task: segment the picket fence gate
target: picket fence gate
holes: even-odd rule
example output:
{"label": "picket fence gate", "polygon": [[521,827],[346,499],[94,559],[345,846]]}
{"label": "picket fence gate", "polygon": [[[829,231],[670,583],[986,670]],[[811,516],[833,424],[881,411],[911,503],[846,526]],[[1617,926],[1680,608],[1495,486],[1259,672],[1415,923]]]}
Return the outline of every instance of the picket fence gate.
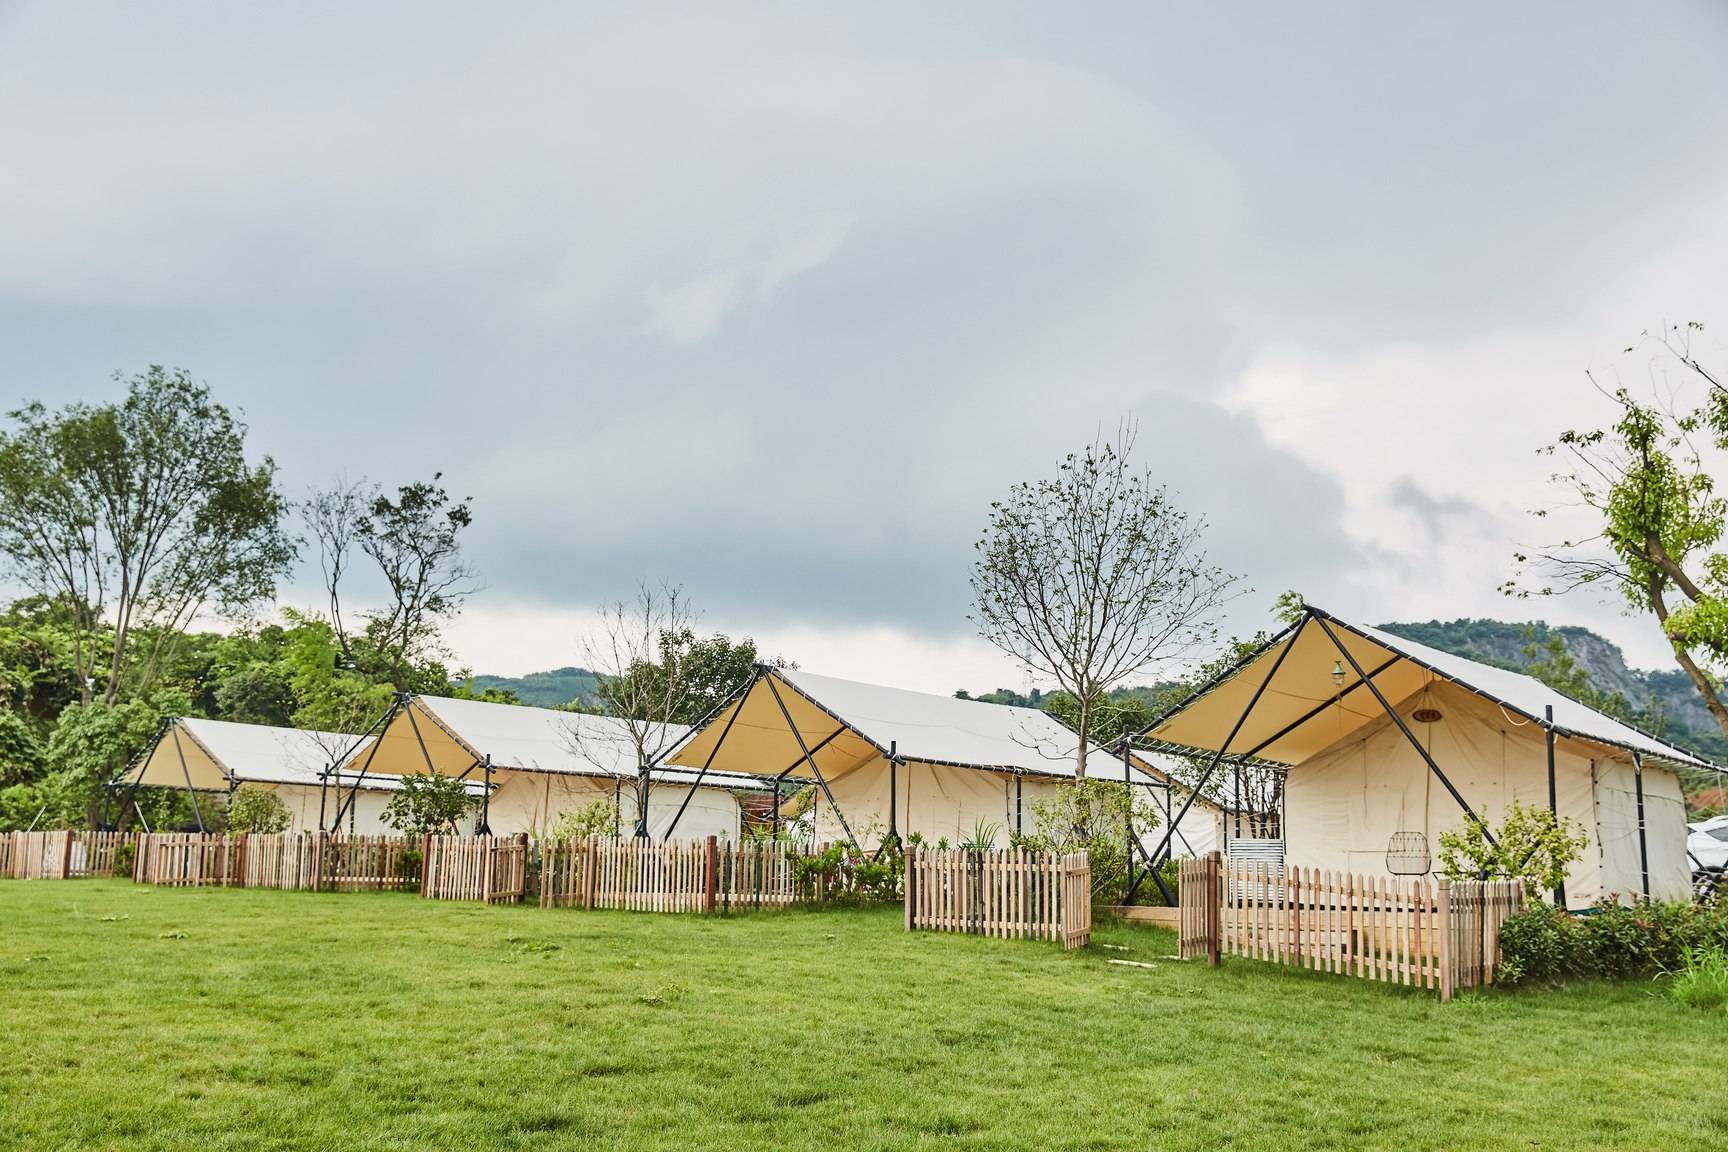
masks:
{"label": "picket fence gate", "polygon": [[133,842],[134,833],[75,830],[52,830],[48,831],[16,831],[0,834],[0,877],[20,879],[64,879],[113,875],[116,853],[122,845]]}
{"label": "picket fence gate", "polygon": [[800,891],[795,866],[810,855],[808,850],[781,842],[722,844],[715,837],[681,842],[652,843],[638,838],[615,839],[596,836],[540,841],[540,902],[542,907],[579,907],[684,913],[706,913],[789,905],[809,894]]}
{"label": "picket fence gate", "polygon": [[1013,938],[1060,940],[1066,950],[1087,946],[1091,933],[1091,868],[1086,852],[1062,854],[1010,849],[1002,850],[930,849],[908,845],[905,856],[905,930],[929,930]]}
{"label": "picket fence gate", "polygon": [[1204,956],[1215,965],[1221,955],[1233,955],[1358,978],[1437,990],[1442,1001],[1450,1000],[1456,989],[1491,984],[1499,961],[1499,932],[1504,920],[1525,907],[1522,881],[1450,881],[1446,878],[1368,876],[1299,866],[1281,871],[1262,864],[1222,861],[1214,852],[1203,858],[1183,860],[1179,867],[1179,953],[1185,958]]}
{"label": "picket fence gate", "polygon": [[374,836],[316,833],[245,834],[159,833],[140,836],[133,877],[137,882],[163,886],[225,886],[317,891],[415,891],[420,885],[419,867],[408,856],[413,842],[402,836]]}
{"label": "picket fence gate", "polygon": [[491,903],[519,902],[525,892],[529,843],[526,833],[510,836],[425,836],[422,841],[423,870],[420,891],[424,898],[447,900],[476,900]]}

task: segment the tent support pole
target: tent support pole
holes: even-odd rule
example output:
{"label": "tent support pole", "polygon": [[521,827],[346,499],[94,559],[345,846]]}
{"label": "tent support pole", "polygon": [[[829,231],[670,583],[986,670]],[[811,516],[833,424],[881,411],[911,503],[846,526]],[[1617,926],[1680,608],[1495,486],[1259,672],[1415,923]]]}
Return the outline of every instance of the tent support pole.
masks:
{"label": "tent support pole", "polygon": [[1360,665],[1347,647],[1343,645],[1324,617],[1314,616],[1316,620],[1332,641],[1335,647],[1359,677],[1362,677],[1387,716],[1391,719],[1466,815],[1476,824],[1489,844],[1496,850],[1500,847],[1486,824],[1470,806],[1377,686],[1366,680]]}
{"label": "tent support pole", "polygon": [[1015,784],[1015,829],[1016,835],[1023,835],[1023,784],[1024,772],[1022,768],[1016,767]]}
{"label": "tent support pole", "polygon": [[482,800],[479,835],[490,835],[491,831],[489,823],[489,803],[492,786],[492,766],[490,753],[486,753],[483,762],[483,770],[484,790]]}
{"label": "tent support pole", "polygon": [[1308,622],[1315,618],[1310,614],[1290,630],[1287,642],[1279,653],[1266,677],[1257,687],[1250,700],[1228,735],[1213,755],[1208,765],[1167,830],[1163,838],[1151,854],[1149,863],[1156,870],[1170,846],[1175,828],[1186,815],[1223,758],[1234,739],[1246,722],[1299,639]]}
{"label": "tent support pole", "polygon": [[190,779],[189,769],[179,735],[179,728],[176,724],[171,730],[174,744],[178,759],[182,769],[200,833],[207,831],[197,799],[195,790]]}
{"label": "tent support pole", "polygon": [[897,741],[891,741],[889,758],[890,775],[888,835],[898,841],[897,806]]}
{"label": "tent support pole", "polygon": [[[1556,755],[1556,736],[1553,724],[1553,705],[1546,705],[1544,712],[1544,722],[1550,816],[1558,826]],[[1556,908],[1564,910],[1567,906],[1563,877],[1553,891]]]}
{"label": "tent support pole", "polygon": [[[711,749],[689,790],[685,796],[666,831],[665,839],[670,840],[684,813],[742,710],[742,700],[728,718],[719,737]],[[753,675],[746,689],[756,680]]]}
{"label": "tent support pole", "polygon": [[1394,656],[1368,673],[1365,679],[1358,680],[1315,707],[1241,755],[1245,759],[1251,759],[1268,747],[1340,702],[1366,683],[1392,667],[1402,657]]}
{"label": "tent support pole", "polygon": [[1647,851],[1645,804],[1643,781],[1643,762],[1641,753],[1634,749],[1632,756],[1634,771],[1637,824],[1641,877],[1641,890],[1645,900],[1650,898],[1649,868]]}
{"label": "tent support pole", "polygon": [[776,777],[773,788],[773,803],[771,817],[771,839],[778,839],[779,834],[781,789],[780,780]]}
{"label": "tent support pole", "polygon": [[807,764],[833,809],[849,841],[855,849],[861,848],[843,813],[832,794],[814,759],[813,753],[808,748],[771,676],[764,679],[803,755],[803,760]]}
{"label": "tent support pole", "polygon": [[[341,821],[347,810],[356,803],[358,790],[381,744],[384,731],[402,705],[402,694],[398,694],[390,707],[374,726],[378,731],[378,736],[374,741],[346,799],[340,802],[329,827],[329,831],[339,831]],[[337,795],[341,797],[340,778],[338,773]]]}

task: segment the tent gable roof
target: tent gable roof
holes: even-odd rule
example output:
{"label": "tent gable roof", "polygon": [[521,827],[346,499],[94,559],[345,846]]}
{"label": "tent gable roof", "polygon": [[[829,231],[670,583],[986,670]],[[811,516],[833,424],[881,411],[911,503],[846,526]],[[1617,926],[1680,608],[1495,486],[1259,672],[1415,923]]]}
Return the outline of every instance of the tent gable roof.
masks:
{"label": "tent gable roof", "polygon": [[1539,724],[1552,708],[1554,728],[1558,735],[1631,750],[1670,763],[1710,767],[1703,759],[1580,703],[1530,676],[1451,654],[1369,627],[1350,624],[1310,605],[1306,617],[1153,726],[1147,734],[1157,740],[1216,752],[1258,693],[1253,713],[1241,722],[1228,751],[1289,764],[1299,763],[1384,715],[1349,660],[1341,657],[1331,637],[1335,635],[1379,691],[1395,706],[1435,680],[1449,681]]}

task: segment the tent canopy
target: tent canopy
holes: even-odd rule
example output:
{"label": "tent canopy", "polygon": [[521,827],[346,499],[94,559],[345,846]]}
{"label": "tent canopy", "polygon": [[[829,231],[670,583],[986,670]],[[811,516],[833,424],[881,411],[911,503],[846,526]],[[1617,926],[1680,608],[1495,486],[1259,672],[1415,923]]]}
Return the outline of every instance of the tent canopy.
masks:
{"label": "tent canopy", "polygon": [[1143,734],[1152,740],[1197,750],[1252,757],[1289,766],[1303,762],[1386,716],[1367,681],[1394,706],[1435,683],[1451,682],[1499,706],[1514,723],[1534,722],[1544,726],[1551,707],[1555,736],[1634,752],[1668,765],[1714,767],[1700,757],[1598,712],[1531,677],[1450,654],[1372,628],[1349,624],[1315,607],[1306,606],[1304,617]]}
{"label": "tent canopy", "polygon": [[[708,719],[667,761],[685,767],[812,779],[806,749],[825,780],[831,782],[879,757],[892,757],[901,763],[964,768],[1000,773],[1073,778],[1077,735],[1045,711],[873,685],[795,670],[763,668],[731,701]],[[1088,765],[1094,779],[1122,780],[1122,763],[1104,749],[1092,748]],[[1142,785],[1162,783],[1162,773],[1143,756],[1129,772],[1131,782]]]}
{"label": "tent canopy", "polygon": [[[347,770],[400,775],[430,773],[458,777],[478,777],[489,756],[492,768],[523,772],[634,779],[638,770],[638,752],[625,720],[525,706],[413,694],[398,702],[373,747],[360,748],[345,762]],[[706,782],[716,787],[759,788],[758,780],[710,772]],[[668,724],[651,742],[669,745],[689,733],[688,726]],[[694,773],[654,769],[652,777],[660,783],[687,783],[694,779]]]}
{"label": "tent canopy", "polygon": [[[352,735],[185,717],[170,718],[147,753],[120,778],[120,783],[222,792],[239,783],[278,784],[320,786],[324,774],[363,739]],[[389,788],[390,782],[380,780],[371,786]]]}

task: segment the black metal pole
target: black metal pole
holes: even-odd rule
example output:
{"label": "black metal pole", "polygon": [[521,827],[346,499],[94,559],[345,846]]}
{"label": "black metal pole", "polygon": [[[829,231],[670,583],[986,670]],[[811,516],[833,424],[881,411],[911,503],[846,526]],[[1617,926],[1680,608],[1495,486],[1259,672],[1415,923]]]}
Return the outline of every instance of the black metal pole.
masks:
{"label": "black metal pole", "polygon": [[1022,768],[1016,767],[1015,784],[1015,827],[1016,835],[1023,835],[1023,782],[1024,772]]}
{"label": "black metal pole", "polygon": [[1641,891],[1646,900],[1650,897],[1649,871],[1646,838],[1646,825],[1642,754],[1635,750],[1632,753],[1634,769],[1637,825],[1641,875]]}
{"label": "black metal pole", "polygon": [[1272,682],[1285,659],[1293,649],[1307,623],[1314,618],[1311,613],[1290,631],[1288,641],[1280,651],[1266,677],[1257,687],[1246,707],[1225,739],[1213,755],[1206,769],[1188,796],[1159,844],[1150,855],[1149,862],[1156,869],[1170,844],[1175,828],[1186,815],[1226,753],[1230,745],[1243,727],[1264,693]]}
{"label": "black metal pole", "polygon": [[[1557,802],[1556,741],[1552,705],[1546,705],[1544,711],[1544,720],[1550,816],[1558,827],[1559,817]],[[1565,909],[1567,905],[1563,876],[1553,890],[1556,908]]]}
{"label": "black metal pole", "polygon": [[770,674],[765,680],[789,728],[822,792],[828,799],[849,841],[856,850],[861,848],[840,807],[835,801],[830,789],[807,746],[774,682],[774,678]]}
{"label": "black metal pole", "polygon": [[482,800],[481,823],[480,835],[491,835],[489,820],[489,806],[492,778],[492,766],[490,753],[485,753],[483,759],[483,784],[484,790]]}
{"label": "black metal pole", "polygon": [[897,741],[891,739],[889,757],[890,781],[888,836],[898,840],[897,810]]}
{"label": "black metal pole", "polygon": [[[392,704],[378,723],[378,734],[368,752],[365,760],[346,799],[340,801],[331,822],[330,831],[339,831],[340,823],[348,808],[356,803],[358,790],[376,755],[391,720],[402,707],[402,701],[407,694],[398,693]],[[338,773],[337,794],[340,800],[342,795],[340,777]]]}
{"label": "black metal pole", "polygon": [[207,830],[196,795],[196,791],[190,779],[189,770],[179,735],[179,727],[177,723],[171,728],[172,737],[194,811],[199,831],[203,833]]}
{"label": "black metal pole", "polygon": [[[1447,777],[1377,686],[1370,681],[1368,687],[1383,710],[1425,762],[1463,811],[1476,823],[1491,846],[1498,850],[1499,845],[1486,825]],[[1364,676],[1361,666],[1332,630],[1325,618],[1314,616],[1316,620],[1332,641],[1335,647],[1360,678]]]}

